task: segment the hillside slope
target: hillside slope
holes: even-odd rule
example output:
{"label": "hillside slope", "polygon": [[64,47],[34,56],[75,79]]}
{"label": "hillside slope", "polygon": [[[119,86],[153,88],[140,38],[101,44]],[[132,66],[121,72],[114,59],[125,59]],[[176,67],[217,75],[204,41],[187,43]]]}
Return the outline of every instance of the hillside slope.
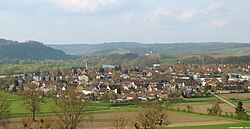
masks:
{"label": "hillside slope", "polygon": [[0,59],[25,59],[36,60],[55,59],[65,59],[69,57],[63,52],[64,51],[53,49],[55,48],[48,47],[41,43],[36,41],[32,41],[20,42],[2,39],[0,39]]}
{"label": "hillside slope", "polygon": [[152,51],[153,53],[170,54],[203,54],[224,53],[245,52],[250,52],[250,44],[248,43],[226,43],[220,42],[188,43],[181,43],[159,44],[144,44],[132,42],[111,42],[113,43],[92,44],[86,44],[54,45],[47,45],[50,47],[61,50],[68,54],[78,55],[81,54],[86,54],[99,52],[112,53],[117,53],[126,51],[128,53],[135,53],[144,54],[148,53]]}

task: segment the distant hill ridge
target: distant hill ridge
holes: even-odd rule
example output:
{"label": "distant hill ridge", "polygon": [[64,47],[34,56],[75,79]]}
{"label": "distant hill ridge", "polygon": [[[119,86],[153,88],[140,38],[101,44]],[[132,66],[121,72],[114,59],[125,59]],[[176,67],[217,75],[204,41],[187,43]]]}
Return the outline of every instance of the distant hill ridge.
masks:
{"label": "distant hill ridge", "polygon": [[21,42],[3,39],[0,39],[0,59],[23,59],[38,60],[57,59],[65,59],[69,57],[61,50],[57,50],[53,48],[46,46],[42,43],[37,41],[31,41]]}
{"label": "distant hill ridge", "polygon": [[213,42],[191,43],[169,43],[163,44],[165,43],[146,44],[134,42],[109,42],[111,43],[91,44],[70,44],[54,45],[52,44],[47,46],[57,49],[61,50],[68,54],[78,55],[82,54],[99,53],[103,53],[107,54],[112,53],[119,53],[119,51],[123,52],[134,53],[145,54],[150,52],[151,50],[153,53],[172,54],[205,54],[224,53],[245,52],[250,52],[250,43],[242,43],[226,42],[228,43],[220,42]]}

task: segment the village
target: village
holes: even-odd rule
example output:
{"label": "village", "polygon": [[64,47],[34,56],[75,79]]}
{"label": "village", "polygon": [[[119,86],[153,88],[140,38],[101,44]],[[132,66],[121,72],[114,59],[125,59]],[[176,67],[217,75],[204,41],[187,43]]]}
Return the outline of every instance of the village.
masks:
{"label": "village", "polygon": [[0,36],[0,129],[250,129],[250,31],[249,27],[250,19],[250,0],[236,1],[232,0],[147,0],[0,0],[0,23],[1,27]]}
{"label": "village", "polygon": [[201,97],[206,97],[216,93],[221,94],[250,92],[250,75],[248,75],[250,69],[250,65],[236,64],[202,65],[193,65],[175,64],[168,67],[155,64],[151,67],[139,67],[127,68],[120,65],[104,65],[99,68],[89,68],[86,62],[85,67],[74,67],[67,69],[59,69],[53,73],[49,71],[45,72],[38,72],[14,75],[8,77],[16,79],[11,86],[5,88],[5,91],[12,93],[17,93],[26,89],[25,84],[29,82],[38,86],[37,90],[42,91],[46,95],[52,95],[52,97],[59,97],[62,91],[72,90],[84,94],[88,100],[110,102],[132,102],[138,100],[147,101],[182,100],[182,98]]}

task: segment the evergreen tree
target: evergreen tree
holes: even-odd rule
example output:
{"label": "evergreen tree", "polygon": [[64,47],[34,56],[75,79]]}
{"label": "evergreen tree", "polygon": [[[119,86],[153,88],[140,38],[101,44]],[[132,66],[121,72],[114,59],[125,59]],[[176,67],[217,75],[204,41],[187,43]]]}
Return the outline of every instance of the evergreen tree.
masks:
{"label": "evergreen tree", "polygon": [[248,120],[250,119],[250,117],[245,111],[243,107],[243,103],[240,101],[239,100],[237,107],[236,106],[236,110],[235,114],[236,112],[236,117],[237,119]]}
{"label": "evergreen tree", "polygon": [[237,106],[236,109],[235,113],[238,114],[242,112],[244,112],[243,103],[240,101],[239,101]]}

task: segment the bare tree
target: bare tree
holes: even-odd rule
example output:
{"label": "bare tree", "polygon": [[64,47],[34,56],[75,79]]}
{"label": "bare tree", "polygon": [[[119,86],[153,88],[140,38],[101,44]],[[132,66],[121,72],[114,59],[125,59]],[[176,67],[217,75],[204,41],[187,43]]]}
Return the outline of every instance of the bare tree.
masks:
{"label": "bare tree", "polygon": [[93,116],[89,114],[86,114],[86,108],[85,110],[86,104],[87,102],[83,100],[84,96],[80,93],[77,93],[73,91],[66,91],[61,94],[57,101],[57,105],[51,108],[56,115],[61,121],[63,126],[62,128],[69,129],[75,129],[82,124],[84,123],[82,122],[89,122],[93,120]]}
{"label": "bare tree", "polygon": [[10,102],[7,100],[8,99],[0,94],[0,126],[5,127],[7,126],[5,125],[9,122],[9,118],[8,120],[9,117],[9,114]]}
{"label": "bare tree", "polygon": [[193,107],[189,105],[185,106],[187,107],[187,112],[192,112],[193,111]]}
{"label": "bare tree", "polygon": [[139,112],[139,113],[136,117],[136,121],[137,121],[134,126],[135,126],[136,129],[155,129],[160,127],[164,127],[171,124],[168,118],[167,112],[162,109],[164,108],[161,108],[160,104],[152,103],[154,104],[150,104],[143,110],[145,111]]}
{"label": "bare tree", "polygon": [[217,102],[213,104],[211,108],[207,108],[207,111],[209,115],[221,115],[222,111],[221,107],[220,107],[218,102]]}
{"label": "bare tree", "polygon": [[104,95],[100,97],[100,100],[105,102],[109,102],[113,101],[117,99],[117,96],[115,92],[113,91],[106,91]]}
{"label": "bare tree", "polygon": [[38,86],[34,84],[28,83],[26,85],[25,83],[23,95],[24,96],[23,100],[24,98],[24,105],[26,109],[32,113],[32,120],[35,121],[36,121],[35,117],[36,113],[40,110],[40,103],[42,102],[43,96],[42,91],[41,93],[38,89]]}
{"label": "bare tree", "polygon": [[114,124],[115,129],[128,129],[129,127],[129,123],[127,119],[126,120],[124,116],[120,116],[122,117],[119,117],[113,121],[113,126]]}

